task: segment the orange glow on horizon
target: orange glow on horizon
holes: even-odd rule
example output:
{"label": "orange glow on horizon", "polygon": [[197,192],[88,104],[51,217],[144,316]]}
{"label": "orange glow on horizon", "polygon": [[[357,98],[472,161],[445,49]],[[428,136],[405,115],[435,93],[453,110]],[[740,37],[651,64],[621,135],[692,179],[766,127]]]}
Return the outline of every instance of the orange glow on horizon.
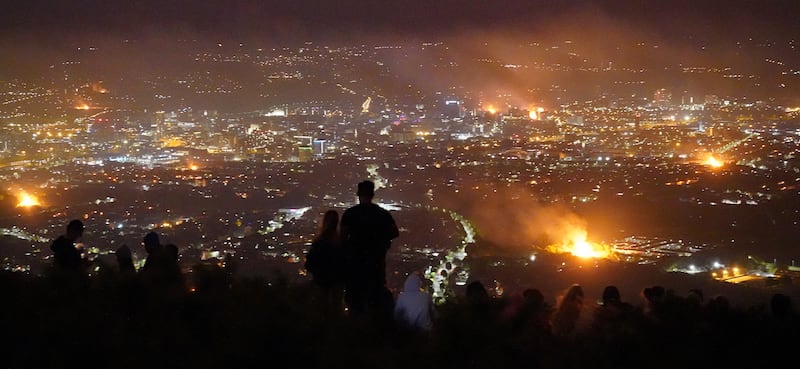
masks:
{"label": "orange glow on horizon", "polygon": [[83,104],[75,107],[75,109],[82,110],[89,110],[90,108],[91,107],[87,104]]}
{"label": "orange glow on horizon", "polygon": [[540,107],[531,106],[528,110],[529,110],[529,118],[533,120],[539,120],[541,115],[544,111],[544,108]]}
{"label": "orange glow on horizon", "polygon": [[576,228],[568,232],[568,234],[560,245],[552,245],[547,247],[547,251],[554,253],[568,253],[581,258],[607,258],[611,256],[611,252],[607,246],[602,244],[592,242],[587,239],[587,233],[585,230]]}
{"label": "orange glow on horizon", "polygon": [[487,111],[491,114],[493,115],[496,114],[497,110],[491,105],[490,104],[487,108]]}
{"label": "orange glow on horizon", "polygon": [[721,161],[712,155],[709,155],[703,162],[704,164],[709,166],[713,168],[719,168],[723,166],[724,162]]}
{"label": "orange glow on horizon", "polygon": [[17,196],[19,201],[16,207],[26,207],[41,206],[41,204],[38,199],[38,198],[23,191]]}

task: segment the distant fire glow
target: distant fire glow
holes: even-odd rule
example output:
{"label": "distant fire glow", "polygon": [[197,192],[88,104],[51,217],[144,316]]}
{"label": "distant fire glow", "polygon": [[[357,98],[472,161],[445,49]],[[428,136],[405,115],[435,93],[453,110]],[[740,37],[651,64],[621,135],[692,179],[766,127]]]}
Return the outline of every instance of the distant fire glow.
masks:
{"label": "distant fire glow", "polygon": [[541,115],[544,111],[544,108],[540,107],[531,107],[528,114],[530,119],[533,120],[539,120]]}
{"label": "distant fire glow", "polygon": [[723,167],[724,163],[712,155],[710,155],[704,162],[704,164],[709,166],[713,168],[718,168]]}
{"label": "distant fire glow", "polygon": [[547,251],[554,253],[568,253],[581,258],[607,258],[611,255],[609,249],[604,245],[592,242],[587,239],[587,232],[582,229],[574,229],[569,231],[564,240],[559,244],[548,246]]}
{"label": "distant fire glow", "polygon": [[19,201],[17,205],[17,207],[28,207],[39,206],[41,205],[39,201],[36,197],[25,192],[21,192],[18,196]]}

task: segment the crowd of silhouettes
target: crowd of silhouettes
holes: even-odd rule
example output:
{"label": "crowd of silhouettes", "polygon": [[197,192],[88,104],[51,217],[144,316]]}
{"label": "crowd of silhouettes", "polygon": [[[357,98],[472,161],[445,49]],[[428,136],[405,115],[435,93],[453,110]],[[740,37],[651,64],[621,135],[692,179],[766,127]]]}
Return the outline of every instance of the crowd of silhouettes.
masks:
{"label": "crowd of silhouettes", "polygon": [[325,310],[331,312],[341,311],[344,307],[351,316],[366,316],[390,319],[394,306],[394,298],[386,283],[386,255],[391,245],[391,241],[399,235],[399,231],[391,213],[372,202],[375,194],[375,183],[366,179],[358,184],[356,194],[359,200],[357,204],[345,210],[340,218],[337,210],[328,210],[323,215],[318,232],[309,248],[304,266],[317,290]]}
{"label": "crowd of silhouettes", "polygon": [[[453,295],[440,304],[434,304],[427,281],[418,271],[408,273],[402,290],[395,294],[387,290],[388,319],[380,321],[357,319],[362,315],[345,296],[355,252],[337,232],[338,213],[325,212],[305,264],[313,283],[292,285],[286,279],[234,278],[230,273],[231,257],[224,263],[193,266],[190,283],[178,264],[178,248],[173,244],[162,245],[158,233],[149,231],[141,240],[147,255],[143,266],[137,271],[130,248],[124,245],[116,250],[117,267],[88,278],[87,262],[78,244],[84,229],[79,220],[68,223],[67,232],[52,243],[53,265],[49,278],[20,277],[19,273],[2,273],[0,285],[15,304],[1,304],[4,327],[18,334],[8,348],[14,353],[9,367],[63,367],[83,364],[75,354],[92,341],[97,363],[115,361],[135,344],[147,354],[118,363],[117,367],[140,367],[158,359],[193,367],[216,367],[266,365],[277,356],[303,357],[307,367],[357,367],[578,368],[625,368],[690,366],[762,367],[780,363],[791,355],[790,347],[800,339],[800,320],[789,295],[775,292],[768,301],[748,307],[734,306],[723,294],[706,297],[702,289],[691,289],[682,294],[660,285],[647,286],[626,300],[615,285],[608,285],[601,291],[587,291],[579,284],[572,284],[551,300],[535,287],[495,296],[478,280],[468,282],[462,292]],[[386,286],[378,256],[385,257],[385,239],[370,266],[357,274],[370,276],[374,287]],[[383,313],[385,308],[367,304],[368,311]],[[64,288],[68,283],[80,283],[81,289]],[[219,355],[206,356],[205,348],[213,348]],[[599,295],[597,302],[586,297]]]}

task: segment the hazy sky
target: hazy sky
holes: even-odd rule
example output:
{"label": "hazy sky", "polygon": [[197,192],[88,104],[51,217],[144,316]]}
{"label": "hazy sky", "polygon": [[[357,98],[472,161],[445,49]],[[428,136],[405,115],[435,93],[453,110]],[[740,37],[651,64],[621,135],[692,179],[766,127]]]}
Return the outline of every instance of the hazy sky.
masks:
{"label": "hazy sky", "polygon": [[695,35],[711,38],[738,36],[792,37],[800,34],[800,0],[696,0],[692,1],[530,0],[407,0],[397,1],[363,0],[134,0],[127,1],[107,0],[26,0],[6,4],[0,15],[0,34],[3,39],[35,39],[43,42],[71,37],[141,37],[155,34],[217,37],[222,40],[243,40],[267,38],[296,38],[319,39],[385,36],[417,37],[422,38],[456,35],[461,32],[492,32],[510,30],[534,33],[558,25],[565,34],[583,29],[601,32],[603,25],[609,22],[623,24],[632,30],[665,38],[683,38]]}

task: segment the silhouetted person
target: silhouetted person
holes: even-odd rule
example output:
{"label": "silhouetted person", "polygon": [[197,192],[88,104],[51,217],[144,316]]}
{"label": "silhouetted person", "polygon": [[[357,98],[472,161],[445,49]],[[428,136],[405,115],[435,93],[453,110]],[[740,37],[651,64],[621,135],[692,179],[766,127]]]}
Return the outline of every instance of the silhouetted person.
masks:
{"label": "silhouetted person", "polygon": [[491,303],[492,303],[491,299],[484,285],[479,281],[472,281],[466,285],[465,297],[466,303],[470,313],[479,319],[489,319],[493,314]]}
{"label": "silhouetted person", "polygon": [[147,254],[147,257],[141,271],[143,273],[148,273],[157,269],[161,269],[161,265],[164,259],[162,256],[163,252],[163,247],[160,242],[160,238],[156,232],[152,231],[146,234],[143,239],[143,245]]}
{"label": "silhouetted person", "polygon": [[311,276],[314,285],[318,287],[326,309],[335,312],[341,309],[344,284],[345,258],[338,231],[339,215],[335,210],[327,210],[323,216],[319,231],[313,240],[306,258],[305,268]]}
{"label": "silhouetted person", "polygon": [[140,278],[145,288],[151,293],[157,295],[162,295],[167,288],[165,283],[171,274],[171,264],[169,261],[168,253],[160,242],[160,238],[156,232],[151,231],[146,234],[143,239],[143,243],[147,256],[144,264],[139,271]]}
{"label": "silhouetted person", "polygon": [[391,294],[386,287],[386,255],[393,239],[399,236],[399,231],[392,216],[388,211],[373,203],[374,191],[374,183],[370,181],[363,181],[358,184],[357,193],[360,203],[345,210],[341,219],[341,236],[347,259],[348,266],[346,288],[346,298],[350,311],[354,314],[359,314],[372,309],[391,313]]}
{"label": "silhouetted person", "polygon": [[407,278],[404,284],[403,290],[398,297],[394,309],[396,320],[401,324],[407,327],[428,331],[432,328],[433,324],[434,306],[431,294],[424,289],[422,279],[417,273],[411,273]]}
{"label": "silhouetted person", "polygon": [[129,275],[137,273],[132,258],[132,253],[130,249],[127,245],[122,245],[117,249],[115,253],[120,273],[123,275]]}
{"label": "silhouetted person", "polygon": [[161,258],[162,256],[163,260],[162,261],[165,274],[165,278],[170,279],[176,279],[181,277],[181,272],[178,259],[179,259],[179,248],[174,244],[170,243],[163,246]]}
{"label": "silhouetted person", "polygon": [[702,290],[698,288],[693,288],[689,290],[688,294],[687,299],[691,300],[692,303],[695,303],[701,305],[704,303],[704,295]]}
{"label": "silhouetted person", "polygon": [[68,223],[65,234],[60,236],[52,243],[50,247],[53,254],[54,262],[54,266],[60,270],[83,271],[84,267],[84,261],[79,250],[76,246],[76,242],[82,237],[84,230],[84,224],[79,220],[75,219]]}
{"label": "silhouetted person", "polygon": [[550,307],[544,302],[544,296],[541,291],[535,288],[529,288],[523,291],[523,307],[517,320],[519,325],[523,329],[529,334],[547,334],[551,333],[550,320]]}
{"label": "silhouetted person", "polygon": [[524,298],[521,290],[516,289],[505,292],[500,300],[500,318],[505,321],[513,320],[521,311],[524,304]]}
{"label": "silhouetted person", "polygon": [[466,290],[465,295],[467,302],[471,304],[487,304],[490,298],[486,289],[483,284],[479,281],[473,281],[466,285]]}
{"label": "silhouetted person", "polygon": [[553,333],[559,336],[566,337],[574,336],[583,307],[583,301],[584,295],[582,287],[577,284],[572,284],[560,298],[552,318],[552,325]]}
{"label": "silhouetted person", "polygon": [[770,302],[770,311],[773,316],[783,318],[790,316],[794,313],[791,298],[788,296],[780,293],[776,293],[771,296]]}
{"label": "silhouetted person", "polygon": [[179,248],[174,244],[170,243],[163,246],[161,258],[162,256],[162,266],[163,270],[161,275],[163,278],[162,282],[168,296],[174,298],[178,297],[184,293],[186,289],[184,277],[179,264]]}
{"label": "silhouetted person", "polygon": [[66,233],[58,237],[51,245],[51,249],[53,253],[53,271],[52,275],[55,286],[55,291],[59,294],[64,294],[64,297],[74,297],[75,293],[81,294],[85,292],[88,287],[89,282],[88,273],[88,262],[81,256],[81,250],[76,247],[76,242],[82,237],[84,230],[84,224],[79,220],[76,219],[69,222],[66,228]]}
{"label": "silhouetted person", "polygon": [[592,327],[599,335],[614,335],[624,328],[621,324],[628,324],[634,309],[633,305],[623,302],[619,291],[616,286],[610,285],[605,287],[603,291],[601,304],[596,307],[593,313]]}
{"label": "silhouetted person", "polygon": [[789,342],[797,342],[800,337],[800,322],[793,308],[791,297],[781,293],[775,293],[770,297],[769,313],[770,313],[765,330],[772,337],[772,342],[780,343],[775,345],[777,347]]}
{"label": "silhouetted person", "polygon": [[710,299],[706,305],[706,308],[709,313],[713,315],[716,314],[721,315],[725,314],[729,314],[731,310],[731,305],[729,300],[726,296],[722,295],[716,295]]}
{"label": "silhouetted person", "polygon": [[664,301],[666,297],[665,287],[656,285],[657,286],[646,287],[641,292],[642,301],[641,312],[643,316],[656,322],[662,322],[664,318]]}

